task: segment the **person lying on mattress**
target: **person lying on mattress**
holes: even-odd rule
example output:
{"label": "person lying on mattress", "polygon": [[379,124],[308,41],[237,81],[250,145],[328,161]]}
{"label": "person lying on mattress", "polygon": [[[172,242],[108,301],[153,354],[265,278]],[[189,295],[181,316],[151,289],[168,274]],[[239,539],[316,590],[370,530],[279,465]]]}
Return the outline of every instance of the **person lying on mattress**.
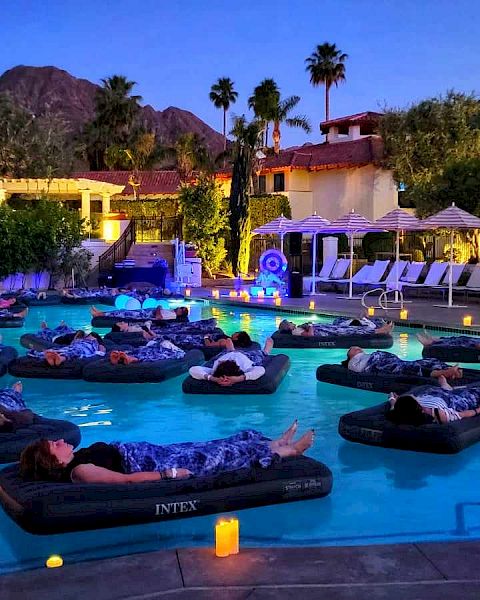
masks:
{"label": "person lying on mattress", "polygon": [[169,479],[209,476],[259,465],[265,469],[278,458],[300,456],[313,445],[315,431],[309,430],[294,442],[297,426],[296,420],[279,439],[271,440],[256,430],[245,430],[226,438],[203,442],[160,445],[144,442],[99,442],[73,453],[73,447],[62,439],[55,441],[40,440],[32,443],[23,450],[20,459],[20,473],[25,480],[100,483],[114,484],[148,482]]}
{"label": "person lying on mattress", "polygon": [[28,426],[33,422],[34,416],[33,412],[28,409],[22,397],[22,393],[23,387],[21,382],[16,382],[12,387],[8,388],[0,389],[0,433],[10,433],[14,431],[18,428]]}
{"label": "person lying on mattress", "polygon": [[265,369],[263,366],[263,362],[266,356],[270,353],[273,346],[273,340],[269,337],[265,343],[263,350],[235,350],[232,340],[228,339],[226,343],[225,351],[217,357],[211,368],[202,366],[194,366],[189,369],[189,373],[194,379],[207,380],[226,387],[249,380],[257,380],[265,374]]}
{"label": "person lying on mattress", "polygon": [[376,334],[381,335],[390,334],[395,326],[392,322],[387,323],[379,327],[373,329],[362,324],[360,320],[350,320],[350,324],[319,324],[305,323],[298,326],[294,323],[285,319],[279,324],[278,330],[282,333],[289,333],[295,336],[313,337],[314,336],[327,337],[325,336],[367,335]]}
{"label": "person lying on mattress", "polygon": [[116,310],[107,312],[99,310],[93,305],[90,310],[92,317],[109,316],[118,317],[119,320],[130,319],[143,320],[173,320],[184,321],[188,320],[188,308],[183,306],[178,307],[173,310],[166,309],[159,306],[153,309],[123,310]]}
{"label": "person lying on mattress", "polygon": [[20,312],[14,313],[12,312],[8,309],[0,309],[0,318],[25,318],[28,312],[28,308],[26,308]]}
{"label": "person lying on mattress", "polygon": [[43,340],[61,345],[67,345],[72,342],[77,334],[80,338],[82,330],[75,330],[63,321],[61,321],[59,325],[52,329],[48,325],[46,321],[42,321],[40,325],[40,330],[36,332],[35,336]]}
{"label": "person lying on mattress", "polygon": [[457,379],[463,376],[462,370],[457,365],[451,366],[434,358],[421,359],[412,361],[406,361],[401,359],[392,353],[383,351],[375,351],[369,354],[361,348],[357,346],[352,346],[347,353],[347,359],[342,364],[352,371],[359,373],[382,374],[439,378],[442,376],[452,379]]}
{"label": "person lying on mattress", "polygon": [[426,387],[416,394],[407,394],[399,395],[392,393],[389,398],[392,409],[388,414],[388,419],[398,425],[405,424],[418,426],[434,422],[439,423],[446,423],[476,416],[480,414],[480,383],[466,387],[452,388],[447,382],[444,376],[439,377],[440,387],[434,386]]}
{"label": "person lying on mattress", "polygon": [[467,348],[480,349],[480,338],[476,338],[462,335],[461,336],[443,337],[436,337],[432,336],[425,331],[425,332],[417,334],[417,338],[424,347],[433,346],[447,346]]}
{"label": "person lying on mattress", "polygon": [[153,330],[143,331],[143,337],[147,340],[157,339],[159,338],[166,339],[179,346],[201,347],[226,349],[230,339],[232,341],[235,349],[244,349],[248,348],[252,345],[252,341],[248,333],[243,331],[235,332],[230,336],[224,334],[216,333],[205,334],[199,333],[188,333],[189,329],[177,332],[166,328],[162,328],[158,330]]}
{"label": "person lying on mattress", "polygon": [[14,297],[12,298],[0,298],[0,309],[7,309],[14,305],[17,301],[18,300]]}
{"label": "person lying on mattress", "polygon": [[95,356],[104,356],[106,351],[102,339],[97,333],[93,332],[87,335],[84,331],[79,331],[70,345],[61,348],[49,349],[42,351],[29,350],[28,356],[39,359],[43,359],[51,366],[59,366],[68,360],[81,359],[89,358]]}
{"label": "person lying on mattress", "polygon": [[37,289],[31,288],[27,288],[29,289],[21,290],[17,297],[20,299],[26,299],[30,300],[35,299],[40,300],[44,300],[48,297],[45,291],[40,291]]}
{"label": "person lying on mattress", "polygon": [[185,351],[174,345],[171,341],[159,338],[149,342],[144,346],[127,351],[113,350],[110,354],[109,359],[112,365],[122,364],[127,365],[140,362],[153,362],[170,359],[182,359],[185,355]]}

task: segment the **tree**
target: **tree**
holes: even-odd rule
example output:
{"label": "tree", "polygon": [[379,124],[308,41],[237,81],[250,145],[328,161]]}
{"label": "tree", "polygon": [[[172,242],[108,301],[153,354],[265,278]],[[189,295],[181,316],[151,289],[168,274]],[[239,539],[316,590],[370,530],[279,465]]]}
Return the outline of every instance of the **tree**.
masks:
{"label": "tree", "polygon": [[334,44],[326,42],[317,46],[315,50],[305,61],[307,65],[306,70],[310,75],[310,83],[314,86],[325,85],[325,120],[328,121],[330,117],[329,97],[331,85],[335,85],[337,88],[339,83],[345,81],[345,62],[349,55],[341,52]]}
{"label": "tree", "polygon": [[391,109],[386,111],[380,123],[380,130],[384,143],[384,152],[383,167],[392,170],[395,181],[405,187],[404,196],[406,201],[415,206],[419,216],[427,216],[455,201],[459,206],[470,212],[479,211],[477,191],[480,148],[480,102],[475,96],[452,92],[448,92],[446,96],[424,100],[406,110]]}
{"label": "tree", "polygon": [[255,115],[259,121],[261,121],[265,131],[264,147],[268,146],[268,130],[269,124],[274,118],[274,112],[280,100],[280,92],[276,83],[273,79],[264,79],[259,85],[255,87],[252,96],[249,97],[248,102],[249,108],[253,110]]}
{"label": "tree", "polygon": [[277,155],[280,150],[280,141],[281,137],[280,126],[283,123],[290,127],[301,128],[308,133],[312,131],[307,117],[298,115],[290,117],[288,115],[299,102],[301,97],[297,96],[292,96],[282,100],[279,99],[276,105],[272,109],[272,119],[274,123],[274,127],[272,136],[274,143],[274,151]]}
{"label": "tree", "polygon": [[198,135],[194,133],[187,133],[180,136],[177,140],[174,146],[174,148],[169,151],[174,153],[177,168],[181,181],[185,182],[192,178],[195,171],[205,172],[209,170],[209,166],[211,162],[207,149]]}
{"label": "tree", "polygon": [[226,116],[230,105],[235,103],[238,96],[238,94],[234,89],[234,83],[230,78],[225,77],[219,78],[217,82],[211,86],[209,97],[216,109],[223,109],[223,125],[224,147],[224,151],[226,151],[226,144],[227,140],[226,135]]}
{"label": "tree", "polygon": [[202,259],[204,268],[210,277],[217,271],[226,255],[226,250],[224,246],[224,239],[221,235],[227,224],[227,218],[223,206],[223,195],[219,186],[212,178],[202,177],[193,185],[182,184],[179,195],[179,201],[184,220],[184,237],[187,241],[195,244],[198,248],[197,253]]}
{"label": "tree", "polygon": [[251,182],[256,151],[260,145],[262,130],[261,122],[254,120],[249,124],[243,116],[235,119],[232,133],[235,137],[233,152],[233,168],[231,190],[229,202],[230,216],[230,229],[231,237],[230,252],[233,271],[238,275],[248,273],[251,231],[250,215],[249,194],[252,186]]}

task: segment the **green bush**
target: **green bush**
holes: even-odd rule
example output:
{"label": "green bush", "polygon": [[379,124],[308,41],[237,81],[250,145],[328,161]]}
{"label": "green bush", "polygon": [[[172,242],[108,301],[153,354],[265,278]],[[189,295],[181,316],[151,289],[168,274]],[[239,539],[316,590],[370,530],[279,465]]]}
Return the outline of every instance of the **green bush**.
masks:
{"label": "green bush", "polygon": [[137,200],[115,199],[111,200],[111,208],[112,212],[125,212],[129,218],[156,217],[162,214],[166,217],[174,217],[178,215],[179,211],[179,199],[175,197],[166,197],[153,199],[141,198]]}
{"label": "green bush", "polygon": [[412,253],[412,261],[415,262],[424,262],[425,259],[423,251],[417,248],[418,249],[413,249],[411,255]]}
{"label": "green bush", "polygon": [[365,235],[362,240],[362,247],[365,257],[369,261],[374,261],[377,252],[392,252],[394,243],[394,234],[390,232],[372,232]]}

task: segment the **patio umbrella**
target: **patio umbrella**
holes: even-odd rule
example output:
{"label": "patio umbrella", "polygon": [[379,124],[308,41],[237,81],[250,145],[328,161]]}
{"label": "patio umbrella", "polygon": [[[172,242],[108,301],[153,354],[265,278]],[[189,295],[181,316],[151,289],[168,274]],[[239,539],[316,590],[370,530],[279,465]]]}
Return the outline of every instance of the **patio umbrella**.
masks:
{"label": "patio umbrella", "polygon": [[284,236],[287,232],[287,227],[296,223],[295,221],[285,218],[282,213],[281,216],[259,227],[252,231],[252,234],[257,234],[270,235],[275,234],[280,236],[281,247],[281,251],[283,254],[283,242]]}
{"label": "patio umbrella", "polygon": [[449,275],[448,304],[443,306],[447,308],[459,308],[462,307],[453,305],[453,289],[452,272],[454,261],[453,253],[454,235],[454,230],[480,229],[480,218],[477,217],[457,207],[453,202],[451,206],[429,217],[421,222],[423,229],[432,229],[445,228],[450,230],[450,250]]}
{"label": "patio umbrella", "polygon": [[395,263],[396,275],[395,280],[396,284],[395,289],[395,302],[398,302],[399,265],[400,243],[400,233],[403,231],[413,231],[422,229],[423,227],[420,221],[414,216],[399,208],[391,211],[374,222],[374,225],[384,230],[389,231],[396,232],[396,254]]}
{"label": "patio umbrella", "polygon": [[334,221],[322,231],[325,233],[345,233],[350,239],[350,256],[349,279],[349,292],[348,299],[353,299],[353,284],[352,280],[353,276],[353,237],[355,233],[378,232],[383,230],[361,215],[357,213],[352,208],[351,212]]}
{"label": "patio umbrella", "polygon": [[298,232],[312,234],[312,257],[313,261],[312,266],[312,278],[311,295],[315,295],[316,283],[316,235],[324,230],[330,225],[330,221],[318,215],[317,215],[316,210],[312,215],[288,226],[288,232]]}

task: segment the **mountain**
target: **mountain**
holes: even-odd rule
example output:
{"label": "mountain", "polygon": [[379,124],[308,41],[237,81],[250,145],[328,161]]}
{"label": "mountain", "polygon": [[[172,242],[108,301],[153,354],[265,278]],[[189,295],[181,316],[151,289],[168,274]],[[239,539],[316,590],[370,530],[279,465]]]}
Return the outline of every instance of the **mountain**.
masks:
{"label": "mountain", "polygon": [[[76,78],[66,71],[53,66],[33,67],[20,65],[6,71],[0,77],[0,93],[9,93],[18,104],[36,115],[41,114],[47,110],[61,114],[75,133],[79,132],[85,123],[94,116],[95,94],[99,86],[85,79]],[[161,143],[171,144],[182,134],[190,132],[197,133],[215,157],[223,150],[223,136],[205,123],[191,112],[174,107],[169,107],[162,111],[157,111],[150,104],[141,108],[141,117],[147,126],[155,132]]]}

